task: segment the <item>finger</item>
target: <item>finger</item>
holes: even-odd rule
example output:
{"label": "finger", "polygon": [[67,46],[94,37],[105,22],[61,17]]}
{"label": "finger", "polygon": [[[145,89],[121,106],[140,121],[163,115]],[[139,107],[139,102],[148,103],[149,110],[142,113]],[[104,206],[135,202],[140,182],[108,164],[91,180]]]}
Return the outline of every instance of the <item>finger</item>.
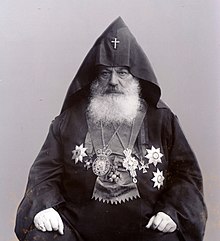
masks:
{"label": "finger", "polygon": [[155,229],[157,229],[160,224],[161,223],[163,219],[162,219],[161,215],[159,215],[157,214],[154,219],[152,224],[152,228]]}
{"label": "finger", "polygon": [[152,226],[155,216],[152,216],[149,221],[147,225],[146,224],[146,228],[150,228]]}
{"label": "finger", "polygon": [[174,232],[176,230],[177,226],[175,222],[172,221],[166,224],[168,225],[164,226],[166,227],[161,231],[165,233],[170,232]]}
{"label": "finger", "polygon": [[34,224],[37,229],[44,232],[46,231],[46,228],[45,228],[43,220],[39,217],[35,217],[34,220]]}
{"label": "finger", "polygon": [[170,233],[175,231],[177,228],[177,226],[178,225],[175,224],[171,225],[171,227],[166,231]]}
{"label": "finger", "polygon": [[62,236],[64,233],[64,225],[62,220],[60,216],[58,214],[58,231]]}
{"label": "finger", "polygon": [[164,232],[164,231],[168,224],[166,220],[162,220],[158,226],[157,229],[160,231]]}
{"label": "finger", "polygon": [[48,219],[44,216],[43,218],[44,226],[46,229],[46,231],[52,231],[53,230],[49,219]]}
{"label": "finger", "polygon": [[59,224],[56,216],[54,215],[50,218],[49,222],[50,221],[51,226],[54,231],[57,231],[58,229]]}
{"label": "finger", "polygon": [[46,231],[46,229],[43,223],[41,224],[39,224],[35,225],[36,228],[41,231],[44,232]]}

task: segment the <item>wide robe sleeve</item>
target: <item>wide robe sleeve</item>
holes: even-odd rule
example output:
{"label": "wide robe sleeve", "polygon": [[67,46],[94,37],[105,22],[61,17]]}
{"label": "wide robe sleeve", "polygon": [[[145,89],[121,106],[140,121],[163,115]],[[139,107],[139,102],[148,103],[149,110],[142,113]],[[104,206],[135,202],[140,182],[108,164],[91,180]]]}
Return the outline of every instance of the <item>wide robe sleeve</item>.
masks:
{"label": "wide robe sleeve", "polygon": [[30,170],[27,187],[26,190],[25,195],[18,209],[16,223],[15,231],[17,236],[19,240],[23,240],[31,225],[32,225],[34,216],[40,211],[50,207],[54,207],[64,202],[61,192],[61,179],[63,167],[62,164],[62,145],[61,140],[59,136],[59,131],[62,120],[61,118],[56,118],[51,124],[47,138]]}
{"label": "wide robe sleeve", "polygon": [[180,232],[186,241],[201,241],[203,240],[205,225],[207,217],[207,212],[203,197],[203,190],[202,177],[198,163],[195,156],[190,147],[182,131],[176,116],[172,114],[166,125],[167,131],[167,140],[169,160],[167,184],[165,189],[156,205],[156,212],[162,211],[171,216],[176,223]]}

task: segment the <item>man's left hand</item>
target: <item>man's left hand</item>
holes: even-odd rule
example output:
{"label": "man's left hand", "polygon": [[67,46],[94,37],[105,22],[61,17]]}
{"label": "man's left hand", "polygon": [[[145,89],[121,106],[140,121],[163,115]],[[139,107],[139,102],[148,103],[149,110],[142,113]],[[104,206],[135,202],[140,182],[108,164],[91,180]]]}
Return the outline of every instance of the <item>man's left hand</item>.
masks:
{"label": "man's left hand", "polygon": [[163,212],[158,212],[157,214],[151,217],[147,225],[146,224],[146,228],[150,228],[159,230],[160,231],[165,233],[168,232],[174,232],[177,228],[177,227],[176,223],[172,220],[170,216]]}

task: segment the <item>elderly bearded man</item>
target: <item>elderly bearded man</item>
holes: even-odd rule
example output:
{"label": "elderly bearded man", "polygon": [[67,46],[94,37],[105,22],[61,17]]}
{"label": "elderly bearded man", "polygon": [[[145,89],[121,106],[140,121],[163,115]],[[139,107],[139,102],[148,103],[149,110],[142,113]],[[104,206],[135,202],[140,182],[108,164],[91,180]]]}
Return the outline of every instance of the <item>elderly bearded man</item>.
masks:
{"label": "elderly bearded man", "polygon": [[98,241],[199,241],[203,239],[206,216],[206,208],[203,200],[201,172],[195,157],[178,123],[177,118],[160,99],[160,89],[153,71],[146,56],[121,18],[117,18],[98,39],[86,57],[71,85],[67,94],[61,113],[52,123],[46,140],[30,171],[26,193],[18,209],[16,228],[16,233],[19,239],[29,241],[33,240]]}

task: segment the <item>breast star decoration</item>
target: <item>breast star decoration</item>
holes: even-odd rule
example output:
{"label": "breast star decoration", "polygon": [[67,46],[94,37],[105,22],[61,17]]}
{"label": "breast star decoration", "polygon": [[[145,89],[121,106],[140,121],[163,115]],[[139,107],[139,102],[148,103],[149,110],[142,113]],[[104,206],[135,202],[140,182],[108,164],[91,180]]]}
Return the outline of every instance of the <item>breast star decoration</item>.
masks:
{"label": "breast star decoration", "polygon": [[[145,156],[149,161],[148,160],[148,165],[152,164],[156,167],[158,163],[162,163],[161,157],[162,159],[163,155],[160,151],[160,148],[156,148],[153,146],[152,145],[151,149],[146,149],[147,153]],[[159,190],[164,183],[164,179],[163,171],[160,171],[157,167],[157,171],[155,172],[153,172],[153,178],[150,180],[154,182],[153,188],[157,188]]]}
{"label": "breast star decoration", "polygon": [[135,158],[131,156],[132,150],[131,150],[127,148],[123,152],[125,156],[125,158],[123,160],[123,167],[125,167],[125,169],[129,171],[131,176],[134,183],[137,183],[136,175],[137,176],[136,170],[138,167],[138,162]]}
{"label": "breast star decoration", "polygon": [[149,159],[148,165],[149,164],[153,163],[155,167],[156,167],[158,163],[162,163],[161,158],[162,156],[163,158],[163,154],[160,152],[160,148],[156,148],[153,146],[152,145],[151,149],[146,149],[146,150],[148,154],[144,156]]}
{"label": "breast star decoration", "polygon": [[83,157],[87,156],[87,154],[85,152],[87,148],[84,148],[82,143],[79,147],[77,144],[75,148],[72,152],[72,160],[75,160],[75,164],[76,164],[80,161],[81,162],[83,162]]}
{"label": "breast star decoration", "polygon": [[164,179],[163,172],[164,171],[160,171],[157,167],[157,171],[155,172],[153,172],[154,177],[151,179],[154,183],[154,186],[152,187],[156,188],[157,186],[158,190],[159,190],[162,185],[163,187],[163,182],[165,178]]}

